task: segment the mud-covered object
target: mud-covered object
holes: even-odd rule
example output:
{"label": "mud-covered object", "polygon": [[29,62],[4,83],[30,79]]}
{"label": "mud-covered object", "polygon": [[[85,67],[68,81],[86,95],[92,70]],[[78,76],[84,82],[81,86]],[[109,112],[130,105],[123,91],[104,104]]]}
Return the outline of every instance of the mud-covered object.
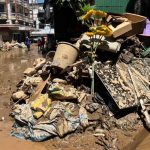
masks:
{"label": "mud-covered object", "polygon": [[31,109],[29,104],[25,104],[21,105],[16,105],[12,113],[11,112],[11,116],[14,116],[15,120],[15,122],[13,126],[13,131],[12,129],[11,135],[19,138],[28,140],[37,141],[42,141],[50,137],[57,135],[55,125],[56,121],[54,120],[42,122],[36,123],[38,122],[34,119],[32,110]]}
{"label": "mud-covered object", "polygon": [[67,84],[67,81],[59,78],[54,78],[52,82],[54,83],[58,83]]}
{"label": "mud-covered object", "polygon": [[53,137],[57,135],[55,125],[55,121],[49,122],[51,121],[47,121],[45,122],[41,122],[36,125],[28,124],[28,126],[21,127],[21,126],[15,123],[14,125],[15,127],[11,133],[11,135],[16,137],[18,138],[34,141],[42,141],[47,139],[48,138]]}
{"label": "mud-covered object", "polygon": [[35,74],[36,72],[35,68],[28,68],[24,71],[24,75],[31,76]]}
{"label": "mud-covered object", "polygon": [[39,118],[49,109],[51,104],[51,100],[48,96],[48,94],[41,94],[36,100],[31,103],[31,107],[35,112],[34,113],[34,117],[38,119]]}
{"label": "mud-covered object", "polygon": [[26,85],[30,85],[37,86],[42,80],[42,78],[40,77],[26,77],[24,80],[24,84]]}
{"label": "mud-covered object", "polygon": [[87,111],[83,108],[80,108],[77,104],[73,103],[65,102],[56,101],[58,102],[53,102],[50,114],[49,113],[49,118],[50,120],[56,118],[58,118],[58,121],[56,126],[58,135],[61,137],[62,137],[66,134],[71,133],[69,132],[74,132],[77,128],[81,126],[83,127],[87,127],[88,125],[88,118],[86,112]]}
{"label": "mud-covered object", "polygon": [[87,127],[89,125],[87,112],[85,108],[84,107],[80,107],[79,111],[80,123],[82,127]]}
{"label": "mud-covered object", "polygon": [[[58,118],[62,118],[60,119],[58,119],[57,126],[57,132],[60,137],[63,137],[64,135],[74,131],[79,127],[81,126],[83,127],[87,127],[89,123],[88,122],[88,117],[86,111],[83,107],[80,107],[76,104],[67,102],[63,102],[61,103],[59,102],[55,105],[58,107],[55,107],[55,108],[52,112],[50,116],[50,118],[52,118],[54,117],[54,113],[56,115],[57,113]],[[60,108],[59,111],[57,108]],[[55,110],[57,109],[57,111]],[[53,113],[53,117],[52,116]]]}
{"label": "mud-covered object", "polygon": [[14,106],[12,113],[11,111],[11,116],[14,117],[15,121],[19,124],[22,125],[35,124],[36,121],[35,120],[33,116],[32,111],[29,104],[25,104],[19,105],[20,104],[16,105],[15,104],[15,108]]}
{"label": "mud-covered object", "polygon": [[131,63],[131,61],[132,61],[134,57],[133,53],[126,51],[125,53],[121,53],[120,58],[123,62],[127,63]]}
{"label": "mud-covered object", "polygon": [[34,64],[33,64],[36,70],[37,70],[43,67],[46,62],[46,59],[44,58],[39,58],[35,60]]}
{"label": "mud-covered object", "polygon": [[14,101],[26,99],[27,97],[27,95],[23,92],[25,91],[18,91],[15,93],[13,93],[12,97],[11,97]]}
{"label": "mud-covered object", "polygon": [[[150,59],[146,59],[134,58],[130,64],[126,64],[118,61],[117,64],[113,65],[105,65],[101,63],[100,65],[100,63],[96,65],[95,69],[100,78],[99,78],[101,81],[101,86],[105,85],[104,86],[105,88],[111,96],[109,96],[109,103],[111,98],[112,99],[111,104],[114,102],[118,105],[120,109],[127,108],[137,105],[137,102],[138,104],[140,98],[145,97],[145,99],[149,99],[150,98],[149,89],[149,83],[150,85],[149,77],[149,73],[150,69],[149,65]],[[103,97],[104,98],[107,96]],[[114,105],[113,108],[115,105],[114,103]]]}
{"label": "mud-covered object", "polygon": [[66,134],[71,133],[69,132],[74,132],[80,125],[79,108],[80,107],[76,104],[67,102],[62,102],[56,101],[58,102],[53,102],[50,114],[49,115],[49,119],[52,120],[55,118],[57,118],[57,122],[56,125],[58,136],[62,137]]}
{"label": "mud-covered object", "polygon": [[62,100],[67,100],[76,99],[78,98],[77,93],[77,89],[70,85],[66,85],[58,83],[55,83],[51,85],[49,89],[49,92],[51,96],[57,99]]}
{"label": "mud-covered object", "polygon": [[13,126],[13,131],[12,129],[11,135],[16,137],[33,141],[42,141],[47,139],[48,138],[52,138],[55,136],[63,137],[65,135],[69,133],[75,132],[79,127],[87,127],[89,123],[88,122],[88,118],[87,114],[86,109],[82,107],[80,108],[77,104],[68,102],[53,101],[55,102],[52,102],[51,108],[50,110],[45,117],[46,119],[47,117],[47,121],[41,122],[38,123],[38,121],[34,119],[33,113],[30,107],[31,106],[26,104],[24,105],[17,105],[16,109],[14,110],[13,115],[15,119],[15,122]]}

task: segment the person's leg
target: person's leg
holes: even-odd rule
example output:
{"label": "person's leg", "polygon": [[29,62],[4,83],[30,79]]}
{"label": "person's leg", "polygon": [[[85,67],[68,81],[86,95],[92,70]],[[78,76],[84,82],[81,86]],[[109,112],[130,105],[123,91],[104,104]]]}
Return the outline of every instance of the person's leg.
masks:
{"label": "person's leg", "polygon": [[30,45],[28,45],[28,51],[30,51]]}
{"label": "person's leg", "polygon": [[42,51],[43,51],[43,47],[44,48],[42,43],[41,50]]}

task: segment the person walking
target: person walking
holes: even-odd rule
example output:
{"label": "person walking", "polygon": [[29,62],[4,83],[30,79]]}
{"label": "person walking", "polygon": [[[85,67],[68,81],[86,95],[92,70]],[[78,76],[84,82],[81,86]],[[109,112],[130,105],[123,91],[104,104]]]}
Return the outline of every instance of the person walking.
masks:
{"label": "person walking", "polygon": [[44,37],[42,37],[41,46],[42,51],[44,51],[45,45],[45,41]]}
{"label": "person walking", "polygon": [[39,38],[37,42],[38,47],[38,51],[42,50],[41,49],[41,43],[42,45],[41,41],[42,42],[40,38]]}
{"label": "person walking", "polygon": [[27,46],[28,50],[29,52],[30,50],[30,48],[31,42],[28,36],[27,36],[25,40],[25,45]]}

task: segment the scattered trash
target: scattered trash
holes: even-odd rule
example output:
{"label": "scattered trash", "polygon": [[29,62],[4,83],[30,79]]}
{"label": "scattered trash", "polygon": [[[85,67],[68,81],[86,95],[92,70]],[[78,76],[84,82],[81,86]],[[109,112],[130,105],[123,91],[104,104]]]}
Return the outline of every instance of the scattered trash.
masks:
{"label": "scattered trash", "polygon": [[28,97],[27,96],[24,92],[25,91],[18,91],[15,93],[13,93],[12,97],[13,101],[24,100]]}
{"label": "scattered trash", "polygon": [[24,72],[24,74],[30,76],[36,73],[36,72],[35,68],[27,68]]}
{"label": "scattered trash", "polygon": [[[41,141],[58,136],[62,138],[63,137],[70,133],[77,132],[84,132],[86,128],[93,126],[93,135],[97,137],[97,143],[107,149],[118,149],[117,144],[118,140],[119,140],[112,130],[116,129],[125,131],[130,130],[134,130],[136,125],[140,124],[140,122],[135,114],[129,114],[132,112],[137,112],[138,109],[144,114],[148,123],[150,123],[149,108],[150,96],[149,91],[150,79],[149,75],[150,69],[150,58],[147,58],[148,54],[145,55],[145,48],[136,35],[132,36],[127,36],[127,33],[131,35],[136,33],[139,34],[143,28],[139,31],[135,31],[134,26],[143,27],[145,18],[141,16],[136,16],[136,23],[132,19],[135,14],[128,14],[118,17],[108,15],[100,11],[91,10],[84,16],[84,20],[89,15],[95,15],[100,14],[110,26],[114,23],[120,24],[113,29],[103,25],[100,28],[96,33],[104,33],[101,35],[96,35],[91,32],[82,35],[80,39],[74,44],[63,42],[59,42],[56,52],[53,52],[54,59],[47,59],[41,58],[37,59],[31,67],[24,71],[24,77],[17,85],[17,91],[13,93],[11,100],[12,100],[13,104],[11,115],[15,121],[11,135],[21,138],[34,141]],[[90,44],[96,46],[94,53],[91,49]],[[105,38],[104,36],[105,32],[109,32]],[[138,23],[138,18],[140,17],[140,23]],[[95,40],[100,45],[96,45]],[[143,59],[143,52],[145,57]],[[100,29],[104,30],[103,32]]]}
{"label": "scattered trash", "polygon": [[9,42],[3,42],[3,44],[1,44],[0,49],[2,51],[8,51],[13,49],[13,48],[17,49],[18,48],[27,48],[25,44],[23,42],[21,43],[17,43],[19,42],[12,41],[11,43]]}

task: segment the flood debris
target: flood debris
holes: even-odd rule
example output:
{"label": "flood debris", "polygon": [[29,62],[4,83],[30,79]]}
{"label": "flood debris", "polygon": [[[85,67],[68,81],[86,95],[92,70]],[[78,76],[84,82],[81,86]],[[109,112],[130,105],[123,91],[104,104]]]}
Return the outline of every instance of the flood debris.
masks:
{"label": "flood debris", "polygon": [[2,42],[2,44],[0,46],[0,51],[5,51],[3,52],[8,51],[9,51],[13,49],[22,48],[27,48],[25,44],[23,42],[21,43],[15,42],[17,41],[13,41],[11,42]]}
{"label": "flood debris", "polygon": [[[119,36],[131,30],[133,24],[125,17],[123,18],[116,18],[115,21],[128,22],[128,25],[122,27],[128,29],[121,32],[123,33],[116,34],[112,29],[112,36],[119,38],[107,37],[101,37],[101,41],[102,45],[97,45],[95,53],[91,52],[89,44],[93,39],[84,34],[81,37],[76,43],[72,44],[64,42],[59,43],[58,49],[56,49],[56,53],[52,52],[55,56],[51,58],[38,58],[30,68],[27,68],[24,73],[24,78],[18,83],[16,92],[14,92],[11,98],[12,104],[12,111],[10,115],[16,120],[13,126],[12,135],[21,138],[34,141],[41,141],[58,136],[61,138],[70,133],[77,132],[83,133],[87,128],[92,128],[93,135],[97,137],[97,144],[101,145],[105,149],[120,149],[117,145],[118,139],[117,135],[112,132],[116,129],[124,131],[134,131],[136,127],[141,124],[135,113],[137,110],[141,110],[145,116],[148,123],[150,122],[149,111],[149,103],[150,96],[149,91],[150,79],[149,75],[150,69],[150,58],[143,58],[142,55],[145,49],[137,36]],[[102,46],[106,41],[110,43],[112,38],[114,42],[110,44],[115,47],[104,47]],[[74,52],[74,57],[68,52],[67,46]],[[94,36],[94,41],[95,40],[99,40],[100,37]],[[61,46],[63,43],[62,52],[61,54]],[[117,42],[117,46],[113,45]],[[94,88],[94,96],[92,92]],[[106,29],[110,32],[111,33],[110,29]],[[50,53],[49,56],[53,56]],[[65,53],[65,48],[67,49]]]}
{"label": "flood debris", "polygon": [[36,72],[35,68],[27,68],[24,72],[25,75],[31,76],[36,73]]}

